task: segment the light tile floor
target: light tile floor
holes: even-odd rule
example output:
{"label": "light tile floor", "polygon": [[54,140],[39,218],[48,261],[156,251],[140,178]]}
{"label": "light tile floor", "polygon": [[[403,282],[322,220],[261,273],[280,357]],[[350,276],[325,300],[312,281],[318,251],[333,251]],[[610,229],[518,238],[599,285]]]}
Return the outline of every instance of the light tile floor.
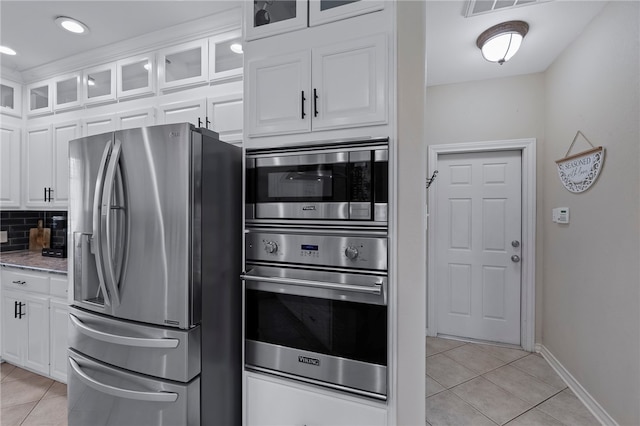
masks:
{"label": "light tile floor", "polygon": [[463,342],[449,339],[427,337],[426,386],[427,390],[426,407],[427,425],[493,426],[498,425],[519,426],[587,426],[600,424],[596,419],[541,356],[520,350],[490,345]]}
{"label": "light tile floor", "polygon": [[65,384],[53,380],[14,366],[5,362],[0,365],[0,426],[34,426],[38,425],[57,426],[67,426],[67,389]]}

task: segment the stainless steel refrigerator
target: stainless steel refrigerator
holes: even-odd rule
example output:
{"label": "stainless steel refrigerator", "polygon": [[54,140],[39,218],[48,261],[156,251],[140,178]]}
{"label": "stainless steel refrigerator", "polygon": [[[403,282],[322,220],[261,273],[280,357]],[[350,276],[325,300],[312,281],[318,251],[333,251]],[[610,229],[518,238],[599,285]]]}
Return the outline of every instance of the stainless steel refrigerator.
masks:
{"label": "stainless steel refrigerator", "polygon": [[229,425],[241,423],[242,319],[241,305],[242,177],[241,148],[219,141],[216,133],[184,123],[125,130],[72,140],[69,145],[70,173],[69,221],[73,246],[73,278],[74,300],[69,319],[68,382],[69,425]]}

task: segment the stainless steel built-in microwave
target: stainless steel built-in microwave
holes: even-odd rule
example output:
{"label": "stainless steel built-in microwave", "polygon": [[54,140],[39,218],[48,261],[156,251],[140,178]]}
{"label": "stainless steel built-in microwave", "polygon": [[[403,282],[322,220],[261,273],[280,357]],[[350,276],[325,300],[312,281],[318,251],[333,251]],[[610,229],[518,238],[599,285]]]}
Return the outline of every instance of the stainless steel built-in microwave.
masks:
{"label": "stainless steel built-in microwave", "polygon": [[266,150],[247,152],[247,219],[268,220],[357,221],[363,223],[387,225],[388,185],[388,142],[384,140],[376,143],[368,142],[357,144],[307,147],[292,149]]}

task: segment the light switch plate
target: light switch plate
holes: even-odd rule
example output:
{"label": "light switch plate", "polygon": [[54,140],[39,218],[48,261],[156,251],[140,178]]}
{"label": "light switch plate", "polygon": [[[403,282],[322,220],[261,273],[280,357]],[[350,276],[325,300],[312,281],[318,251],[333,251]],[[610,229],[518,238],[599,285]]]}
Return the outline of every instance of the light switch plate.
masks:
{"label": "light switch plate", "polygon": [[0,243],[4,243],[8,242],[8,232],[6,231],[0,231]]}

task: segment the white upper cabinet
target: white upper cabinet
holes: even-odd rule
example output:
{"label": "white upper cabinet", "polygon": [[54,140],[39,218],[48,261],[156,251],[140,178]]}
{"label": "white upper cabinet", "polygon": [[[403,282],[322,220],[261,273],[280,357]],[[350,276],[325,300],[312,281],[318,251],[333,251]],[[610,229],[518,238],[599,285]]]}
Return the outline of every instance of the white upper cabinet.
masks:
{"label": "white upper cabinet", "polygon": [[307,27],[307,15],[308,5],[307,0],[287,0],[283,1],[265,0],[251,1],[244,2],[245,33],[245,40],[251,40]]}
{"label": "white upper cabinet", "polygon": [[54,110],[57,111],[80,106],[82,101],[81,93],[82,83],[80,72],[63,76],[56,78],[53,83],[54,99]]}
{"label": "white upper cabinet", "polygon": [[214,36],[209,38],[209,80],[224,80],[242,75],[243,69],[242,39],[240,30],[238,30]]}
{"label": "white upper cabinet", "polygon": [[119,130],[150,126],[155,125],[155,108],[151,107],[136,110],[128,111],[117,114],[116,119],[116,128]]}
{"label": "white upper cabinet", "polygon": [[155,55],[149,54],[125,59],[117,62],[117,96],[119,99],[133,96],[138,96],[152,94],[155,92],[155,77],[156,72],[155,59]]}
{"label": "white upper cabinet", "polygon": [[282,1],[266,0],[251,1],[244,2],[245,40],[251,40],[318,25],[343,19],[383,9],[385,0],[288,0]]}
{"label": "white upper cabinet", "polygon": [[45,81],[28,85],[26,89],[27,93],[27,115],[34,115],[48,113],[52,113],[52,93],[52,81]]}
{"label": "white upper cabinet", "polygon": [[21,144],[20,140],[21,136],[21,129],[0,124],[0,208],[16,208],[20,207],[20,185],[21,179],[20,175],[21,171],[20,165],[21,153]]}
{"label": "white upper cabinet", "polygon": [[248,136],[253,137],[385,124],[388,118],[388,105],[387,38],[384,33],[315,48],[297,53],[248,61],[248,92],[254,101],[248,104],[246,123]]}
{"label": "white upper cabinet", "polygon": [[192,124],[197,127],[207,127],[206,108],[206,99],[202,98],[203,99],[195,99],[191,100],[174,102],[160,105],[159,108],[158,124],[170,124],[187,122]]}
{"label": "white upper cabinet", "polygon": [[18,83],[13,82],[8,80],[0,79],[0,113],[2,113],[19,117],[22,115],[22,86]]}
{"label": "white upper cabinet", "polygon": [[116,99],[116,63],[111,63],[88,69],[84,71],[83,84],[85,96],[84,99],[85,103],[93,103],[113,101]]}
{"label": "white upper cabinet", "polygon": [[90,117],[83,119],[83,130],[84,136],[90,136],[104,133],[109,132],[116,130],[116,118],[115,114],[105,114],[97,116]]}
{"label": "white upper cabinet", "polygon": [[247,132],[248,136],[260,136],[264,135],[307,132],[311,130],[312,102],[311,81],[311,58],[310,51],[302,51],[286,55],[251,61],[248,65],[248,93],[252,96],[253,102],[248,103]]}
{"label": "white upper cabinet", "polygon": [[309,26],[314,26],[363,14],[383,9],[384,7],[384,0],[309,0]]}
{"label": "white upper cabinet", "polygon": [[81,125],[79,121],[73,121],[64,123],[57,123],[53,125],[53,153],[52,157],[54,161],[52,171],[52,189],[53,189],[50,202],[57,206],[64,207],[68,206],[69,198],[69,160],[68,151],[69,141],[81,137]]}
{"label": "white upper cabinet", "polygon": [[47,206],[50,194],[52,170],[52,125],[45,125],[36,127],[28,128],[25,133],[25,168],[24,172],[25,182],[25,195],[24,199],[26,207],[40,207]]}
{"label": "white upper cabinet", "polygon": [[207,40],[205,39],[186,43],[158,51],[158,84],[160,89],[163,90],[184,86],[203,83],[207,81],[208,75],[208,55]]}
{"label": "white upper cabinet", "polygon": [[209,98],[207,101],[207,115],[209,122],[209,128],[219,134],[220,140],[230,143],[241,143],[243,130],[243,103],[242,94],[237,94],[219,98]]}

